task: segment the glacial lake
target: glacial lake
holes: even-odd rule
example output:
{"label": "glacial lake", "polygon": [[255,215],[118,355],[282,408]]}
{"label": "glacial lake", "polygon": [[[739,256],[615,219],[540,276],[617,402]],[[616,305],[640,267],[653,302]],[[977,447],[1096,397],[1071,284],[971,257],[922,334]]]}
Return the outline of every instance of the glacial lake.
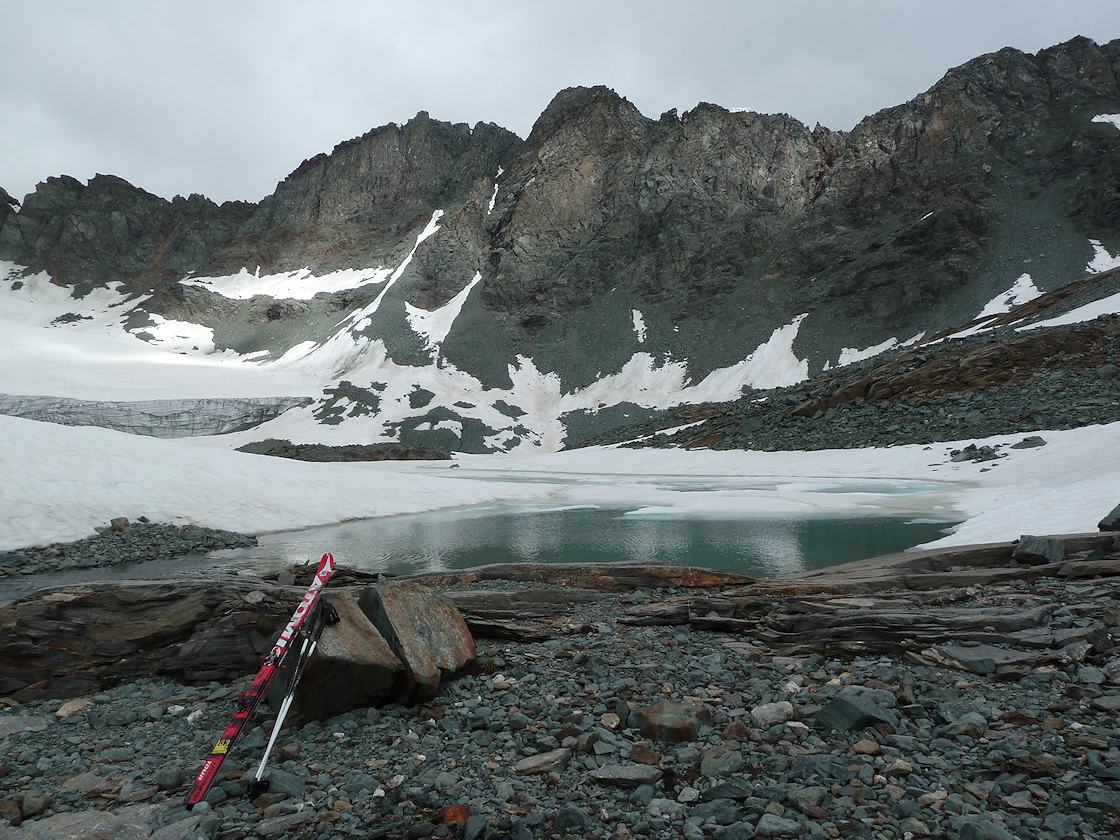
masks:
{"label": "glacial lake", "polygon": [[400,574],[463,569],[495,563],[599,563],[634,562],[695,566],[756,576],[768,576],[819,568],[906,549],[945,536],[952,524],[899,516],[787,517],[758,517],[703,515],[636,516],[617,508],[515,509],[495,506],[378,518],[260,536],[258,547],[215,552],[209,556],[220,565],[237,569],[268,570],[290,563],[316,560],[328,550],[342,566]]}

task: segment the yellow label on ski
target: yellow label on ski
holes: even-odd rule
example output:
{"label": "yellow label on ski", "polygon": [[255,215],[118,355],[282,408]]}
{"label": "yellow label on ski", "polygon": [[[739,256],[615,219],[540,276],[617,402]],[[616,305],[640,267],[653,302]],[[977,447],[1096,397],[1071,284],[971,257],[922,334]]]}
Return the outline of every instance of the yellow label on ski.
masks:
{"label": "yellow label on ski", "polygon": [[217,741],[213,749],[213,753],[218,754],[224,754],[228,751],[230,744],[230,740],[222,738]]}

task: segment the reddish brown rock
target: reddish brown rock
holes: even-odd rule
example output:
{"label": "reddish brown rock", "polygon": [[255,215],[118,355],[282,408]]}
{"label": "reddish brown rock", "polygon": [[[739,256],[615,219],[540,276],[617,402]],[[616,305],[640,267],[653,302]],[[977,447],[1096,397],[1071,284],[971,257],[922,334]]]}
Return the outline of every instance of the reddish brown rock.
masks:
{"label": "reddish brown rock", "polygon": [[633,744],[630,750],[629,757],[631,761],[636,763],[656,766],[660,764],[661,758],[661,753],[650,743],[644,741],[640,741]]}
{"label": "reddish brown rock", "polygon": [[693,741],[698,737],[699,727],[711,721],[711,712],[706,706],[669,702],[665,702],[650,706],[631,709],[630,722],[631,726],[637,728],[644,737],[668,743],[683,743]]}

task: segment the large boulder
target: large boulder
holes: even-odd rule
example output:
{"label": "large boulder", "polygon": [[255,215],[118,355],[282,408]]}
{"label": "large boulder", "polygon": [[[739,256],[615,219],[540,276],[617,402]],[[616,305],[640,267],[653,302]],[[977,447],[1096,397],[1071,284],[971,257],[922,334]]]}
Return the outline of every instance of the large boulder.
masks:
{"label": "large boulder", "polygon": [[420,701],[434,696],[443,677],[459,669],[475,659],[475,643],[464,619],[452,604],[429,589],[415,583],[383,582],[366,588],[359,599],[361,609],[384,638],[392,651],[407,668],[407,676],[402,689],[402,700]]}
{"label": "large boulder", "polygon": [[406,673],[404,665],[393,652],[386,641],[362,611],[357,598],[347,592],[328,599],[340,618],[338,622],[325,627],[316,650],[309,662],[291,710],[292,720],[325,719],[353,709],[378,705],[394,698]]}

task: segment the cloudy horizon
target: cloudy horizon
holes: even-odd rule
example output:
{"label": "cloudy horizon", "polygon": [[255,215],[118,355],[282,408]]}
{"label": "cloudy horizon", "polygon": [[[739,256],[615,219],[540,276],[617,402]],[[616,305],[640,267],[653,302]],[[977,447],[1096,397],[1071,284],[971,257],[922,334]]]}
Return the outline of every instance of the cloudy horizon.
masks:
{"label": "cloudy horizon", "polygon": [[20,83],[0,87],[0,104],[9,128],[0,137],[0,185],[20,200],[47,176],[69,174],[84,181],[96,173],[115,174],[159,196],[200,192],[216,200],[259,200],[303,160],[381,124],[406,121],[421,109],[448,122],[496,122],[523,136],[558,90],[575,85],[606,84],[653,118],[672,107],[684,112],[702,101],[768,113],[786,112],[804,122],[846,131],[868,114],[906,101],[933,85],[951,67],[1008,45],[1031,53],[1081,34],[1102,43],[1120,36],[1120,7],[1114,0],[947,2],[931,7],[855,0],[840,7],[815,0],[758,9],[725,0],[694,9],[664,2],[596,4],[581,0],[547,8],[496,1],[467,4],[414,3],[404,9],[342,0],[315,6],[255,0],[228,7],[213,0],[176,7],[108,0],[101,3],[10,4],[6,12],[8,66],[19,68]]}

